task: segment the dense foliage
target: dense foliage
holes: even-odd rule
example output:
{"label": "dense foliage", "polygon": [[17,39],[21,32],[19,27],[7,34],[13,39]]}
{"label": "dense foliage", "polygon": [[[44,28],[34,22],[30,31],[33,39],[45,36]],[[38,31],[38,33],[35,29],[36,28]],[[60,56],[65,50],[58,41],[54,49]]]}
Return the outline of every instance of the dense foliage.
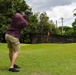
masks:
{"label": "dense foliage", "polygon": [[16,12],[20,12],[21,13],[27,9],[29,8],[29,7],[24,0],[0,0],[0,33],[5,33],[7,28],[11,22],[12,15],[16,13]]}
{"label": "dense foliage", "polygon": [[[4,35],[11,22],[11,19],[14,13],[15,14],[16,12],[20,13],[23,13],[26,9],[30,9],[32,12],[32,8],[30,7],[29,6],[26,2],[25,0],[0,0],[0,35],[4,34],[3,35],[3,36],[0,37],[0,41],[2,41],[4,39]],[[29,18],[28,22],[29,20],[29,26],[22,31],[21,34],[21,35],[25,35],[27,33],[46,33],[50,32],[52,34],[57,34],[61,35],[62,34],[61,31],[62,33],[61,29],[62,31],[62,26],[60,27],[56,27],[53,21],[48,19],[50,18],[47,16],[46,12],[40,13],[36,12],[38,13],[33,13],[33,15]],[[63,26],[65,27],[63,27],[64,29],[64,35],[76,35],[76,20],[72,23],[72,27]],[[74,12],[74,16],[76,16],[75,14]]]}
{"label": "dense foliage", "polygon": [[[0,37],[0,41],[3,41],[1,40],[5,37],[3,37],[6,31],[11,22],[11,19],[14,13],[15,14],[17,12],[21,13],[25,11],[27,9],[29,9],[29,7],[26,3],[25,0],[0,0],[0,33],[2,36]],[[2,35],[2,34],[3,34],[3,35]]]}

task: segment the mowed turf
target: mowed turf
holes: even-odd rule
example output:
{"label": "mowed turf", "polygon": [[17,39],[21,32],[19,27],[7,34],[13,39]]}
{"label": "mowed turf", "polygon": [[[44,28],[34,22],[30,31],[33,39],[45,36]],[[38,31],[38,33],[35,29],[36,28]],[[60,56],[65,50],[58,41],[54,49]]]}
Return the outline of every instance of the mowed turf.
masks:
{"label": "mowed turf", "polygon": [[10,62],[8,56],[8,52],[7,45],[2,43],[0,43],[0,75],[76,75],[76,43],[62,44],[21,44],[20,56],[19,57],[16,63],[17,64],[20,66],[21,66],[20,72],[18,73],[14,73],[8,72],[8,69],[10,65]]}

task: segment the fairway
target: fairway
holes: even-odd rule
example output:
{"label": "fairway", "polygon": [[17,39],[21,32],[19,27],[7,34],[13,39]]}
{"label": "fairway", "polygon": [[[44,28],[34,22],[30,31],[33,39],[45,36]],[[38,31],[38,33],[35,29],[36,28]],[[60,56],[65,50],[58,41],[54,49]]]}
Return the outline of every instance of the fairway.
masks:
{"label": "fairway", "polygon": [[0,75],[76,75],[76,43],[62,44],[21,44],[20,56],[19,57],[16,63],[21,66],[20,72],[18,73],[14,73],[8,72],[8,69],[10,65],[10,62],[8,56],[8,52],[7,45],[2,43],[0,43]]}

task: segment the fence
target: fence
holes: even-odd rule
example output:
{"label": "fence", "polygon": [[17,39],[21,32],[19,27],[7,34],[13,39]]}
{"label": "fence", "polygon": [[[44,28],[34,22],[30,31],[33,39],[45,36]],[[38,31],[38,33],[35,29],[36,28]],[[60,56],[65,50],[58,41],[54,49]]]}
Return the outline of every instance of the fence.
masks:
{"label": "fence", "polygon": [[[25,34],[24,36],[25,38],[21,40],[24,40],[25,43],[75,43],[76,41],[76,36],[70,36],[62,35],[58,35],[50,34],[50,36],[47,35],[49,34],[37,33],[28,33],[30,34]],[[29,39],[28,40],[28,41],[25,40]],[[28,36],[28,37],[27,38],[27,36]]]}
{"label": "fence", "polygon": [[[27,33],[23,35],[21,35],[20,42],[23,43],[32,43],[30,44],[39,43],[76,43],[76,36],[70,36],[62,35],[58,35],[50,34],[50,36],[47,35],[49,34],[37,33]],[[6,42],[5,39],[5,34],[0,34],[0,42],[1,42],[5,43]]]}
{"label": "fence", "polygon": [[76,41],[76,36],[72,36],[60,35],[50,35],[49,41],[52,43],[75,43]]}

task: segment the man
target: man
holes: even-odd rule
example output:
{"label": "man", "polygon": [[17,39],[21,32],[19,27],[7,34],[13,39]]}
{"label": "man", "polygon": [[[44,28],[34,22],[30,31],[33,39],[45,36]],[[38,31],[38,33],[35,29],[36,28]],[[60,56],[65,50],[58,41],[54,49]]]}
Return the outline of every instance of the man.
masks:
{"label": "man", "polygon": [[28,18],[31,13],[30,10],[26,10],[25,13],[25,14],[16,13],[13,17],[12,20],[11,24],[7,30],[6,32],[5,39],[6,39],[9,50],[9,56],[11,63],[10,67],[8,71],[13,72],[18,72],[21,70],[17,70],[17,68],[21,68],[15,64],[17,58],[18,58],[20,50],[20,44],[19,40],[20,36],[20,33],[22,29],[28,26],[27,18]]}

